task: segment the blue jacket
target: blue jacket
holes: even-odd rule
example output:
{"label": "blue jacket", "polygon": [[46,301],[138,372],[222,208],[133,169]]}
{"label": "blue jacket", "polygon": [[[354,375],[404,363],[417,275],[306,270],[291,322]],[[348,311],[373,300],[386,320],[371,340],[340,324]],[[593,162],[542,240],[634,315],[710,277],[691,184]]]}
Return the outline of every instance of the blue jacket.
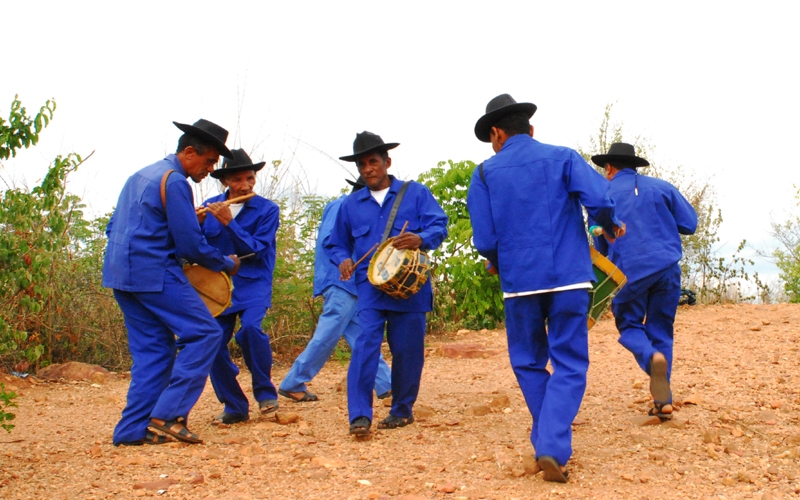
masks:
{"label": "blue jacket", "polygon": [[509,137],[498,153],[483,163],[484,182],[477,167],[473,173],[467,199],[473,231],[473,242],[478,252],[498,267],[503,291],[507,293],[534,291],[570,285],[595,280],[591,263],[588,240],[581,205],[609,231],[613,231],[613,224],[620,225],[614,216],[614,203],[606,194],[609,183],[572,149],[544,144],[525,134]]}
{"label": "blue jacket", "polygon": [[[168,269],[181,280],[185,280],[179,257],[215,271],[230,270],[234,267],[233,261],[217,249],[210,246],[201,232],[193,204],[192,190],[186,179],[187,175],[176,155],[169,155],[165,158],[137,172],[128,179],[119,197],[116,208],[109,222],[106,232],[108,240],[104,263],[102,286],[129,292],[157,292],[163,290],[164,278]],[[165,212],[161,199],[160,188],[163,173],[172,168],[178,172],[169,176],[166,190],[167,208]]]}
{"label": "blue jacket", "polygon": [[[382,206],[372,197],[369,189],[362,189],[348,196],[342,203],[332,232],[326,246],[332,262],[338,267],[340,263],[354,255],[360,258],[381,240],[395,198],[403,182],[390,175],[391,185]],[[424,185],[411,181],[401,203],[389,237],[400,233],[404,225],[408,221],[407,231],[419,235],[422,239],[421,251],[429,251],[437,248],[447,236],[447,217],[430,192]],[[354,273],[359,299],[359,309],[379,309],[406,312],[426,312],[432,309],[432,292],[430,279],[419,292],[406,299],[395,299],[371,285],[367,279],[367,271],[371,255],[359,265]]]}
{"label": "blue jacket", "polygon": [[[617,300],[625,301],[625,294],[635,289],[637,282],[678,262],[682,256],[681,234],[689,235],[695,232],[698,220],[696,211],[674,186],[663,180],[638,174],[634,169],[623,169],[618,172],[611,182],[608,194],[616,202],[618,215],[626,224],[626,235],[609,246],[604,238],[595,238],[595,247],[621,269],[629,282],[617,296]],[[634,193],[637,186],[639,194]]]}
{"label": "blue jacket", "polygon": [[[234,287],[231,306],[225,313],[240,311],[250,307],[262,307],[267,308],[271,306],[273,274],[276,258],[276,235],[279,225],[279,207],[273,202],[260,196],[255,196],[245,202],[241,210],[234,219],[225,227],[212,214],[207,216],[202,226],[202,230],[210,245],[216,247],[226,255],[235,254],[241,257],[253,253],[257,255],[242,260],[238,273],[232,277]],[[205,204],[227,200],[228,192],[206,200]]]}
{"label": "blue jacket", "polygon": [[343,289],[353,295],[357,295],[354,277],[349,280],[343,282],[340,278],[340,272],[337,266],[332,263],[326,250],[325,246],[335,225],[340,206],[348,195],[342,195],[341,197],[332,201],[325,206],[318,231],[315,254],[314,279],[314,297],[321,296],[325,289],[331,286],[336,286]]}

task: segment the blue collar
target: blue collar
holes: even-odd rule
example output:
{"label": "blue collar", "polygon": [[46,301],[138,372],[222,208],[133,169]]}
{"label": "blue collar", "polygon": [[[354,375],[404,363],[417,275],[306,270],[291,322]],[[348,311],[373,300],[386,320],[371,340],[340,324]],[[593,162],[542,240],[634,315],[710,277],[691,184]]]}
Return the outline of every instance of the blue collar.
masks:
{"label": "blue collar", "polygon": [[185,171],[181,163],[176,154],[170,154],[164,159],[169,161],[173,164],[173,168],[179,173],[185,177],[188,177],[188,175]]}

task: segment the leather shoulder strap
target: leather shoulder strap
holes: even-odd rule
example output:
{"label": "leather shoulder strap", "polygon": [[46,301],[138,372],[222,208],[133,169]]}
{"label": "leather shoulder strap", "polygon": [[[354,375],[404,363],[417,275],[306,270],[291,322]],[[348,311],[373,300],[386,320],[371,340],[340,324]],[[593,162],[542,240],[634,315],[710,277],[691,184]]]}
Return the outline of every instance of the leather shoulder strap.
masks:
{"label": "leather shoulder strap", "polygon": [[381,243],[385,242],[388,238],[390,234],[399,209],[400,204],[409,185],[410,181],[405,181],[399,190],[392,207],[390,213],[381,241]]}
{"label": "leather shoulder strap", "polygon": [[166,171],[162,177],[160,185],[160,194],[163,207],[166,213],[166,186],[169,175],[178,171],[171,169]]}

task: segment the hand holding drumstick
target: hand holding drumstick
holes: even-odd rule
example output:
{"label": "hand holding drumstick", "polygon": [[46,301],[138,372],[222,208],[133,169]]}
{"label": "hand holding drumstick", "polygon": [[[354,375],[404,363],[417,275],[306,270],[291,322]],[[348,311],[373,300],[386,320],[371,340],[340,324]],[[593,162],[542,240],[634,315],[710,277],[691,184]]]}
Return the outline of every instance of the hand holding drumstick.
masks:
{"label": "hand holding drumstick", "polygon": [[[392,242],[392,250],[395,249],[401,250],[406,249],[418,249],[422,244],[422,238],[416,234],[412,233],[404,233],[408,225],[407,220],[401,231],[397,236],[390,238]],[[357,266],[371,254],[380,245],[377,243],[364,254],[357,262],[353,263],[352,259],[347,259],[341,263],[339,267],[340,271],[340,279],[344,281],[348,280]]]}

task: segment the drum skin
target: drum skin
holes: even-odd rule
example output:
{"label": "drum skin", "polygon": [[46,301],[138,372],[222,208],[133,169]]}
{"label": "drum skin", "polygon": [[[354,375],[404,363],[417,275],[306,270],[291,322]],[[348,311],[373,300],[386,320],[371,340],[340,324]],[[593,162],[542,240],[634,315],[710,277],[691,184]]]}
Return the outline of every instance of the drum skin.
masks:
{"label": "drum skin", "polygon": [[427,254],[417,249],[409,249],[397,250],[390,244],[393,240],[389,239],[380,246],[370,260],[367,276],[371,284],[396,299],[406,299],[421,289],[428,279],[430,267],[430,259]]}
{"label": "drum skin", "polygon": [[595,273],[596,280],[590,293],[591,299],[588,320],[588,328],[591,329],[609,305],[616,294],[625,284],[627,280],[626,276],[609,260],[594,248],[590,247],[593,269]]}
{"label": "drum skin", "polygon": [[213,317],[217,317],[231,305],[233,285],[231,279],[226,273],[213,271],[198,265],[186,265],[183,269],[188,280],[198,293],[205,304],[207,306]]}

